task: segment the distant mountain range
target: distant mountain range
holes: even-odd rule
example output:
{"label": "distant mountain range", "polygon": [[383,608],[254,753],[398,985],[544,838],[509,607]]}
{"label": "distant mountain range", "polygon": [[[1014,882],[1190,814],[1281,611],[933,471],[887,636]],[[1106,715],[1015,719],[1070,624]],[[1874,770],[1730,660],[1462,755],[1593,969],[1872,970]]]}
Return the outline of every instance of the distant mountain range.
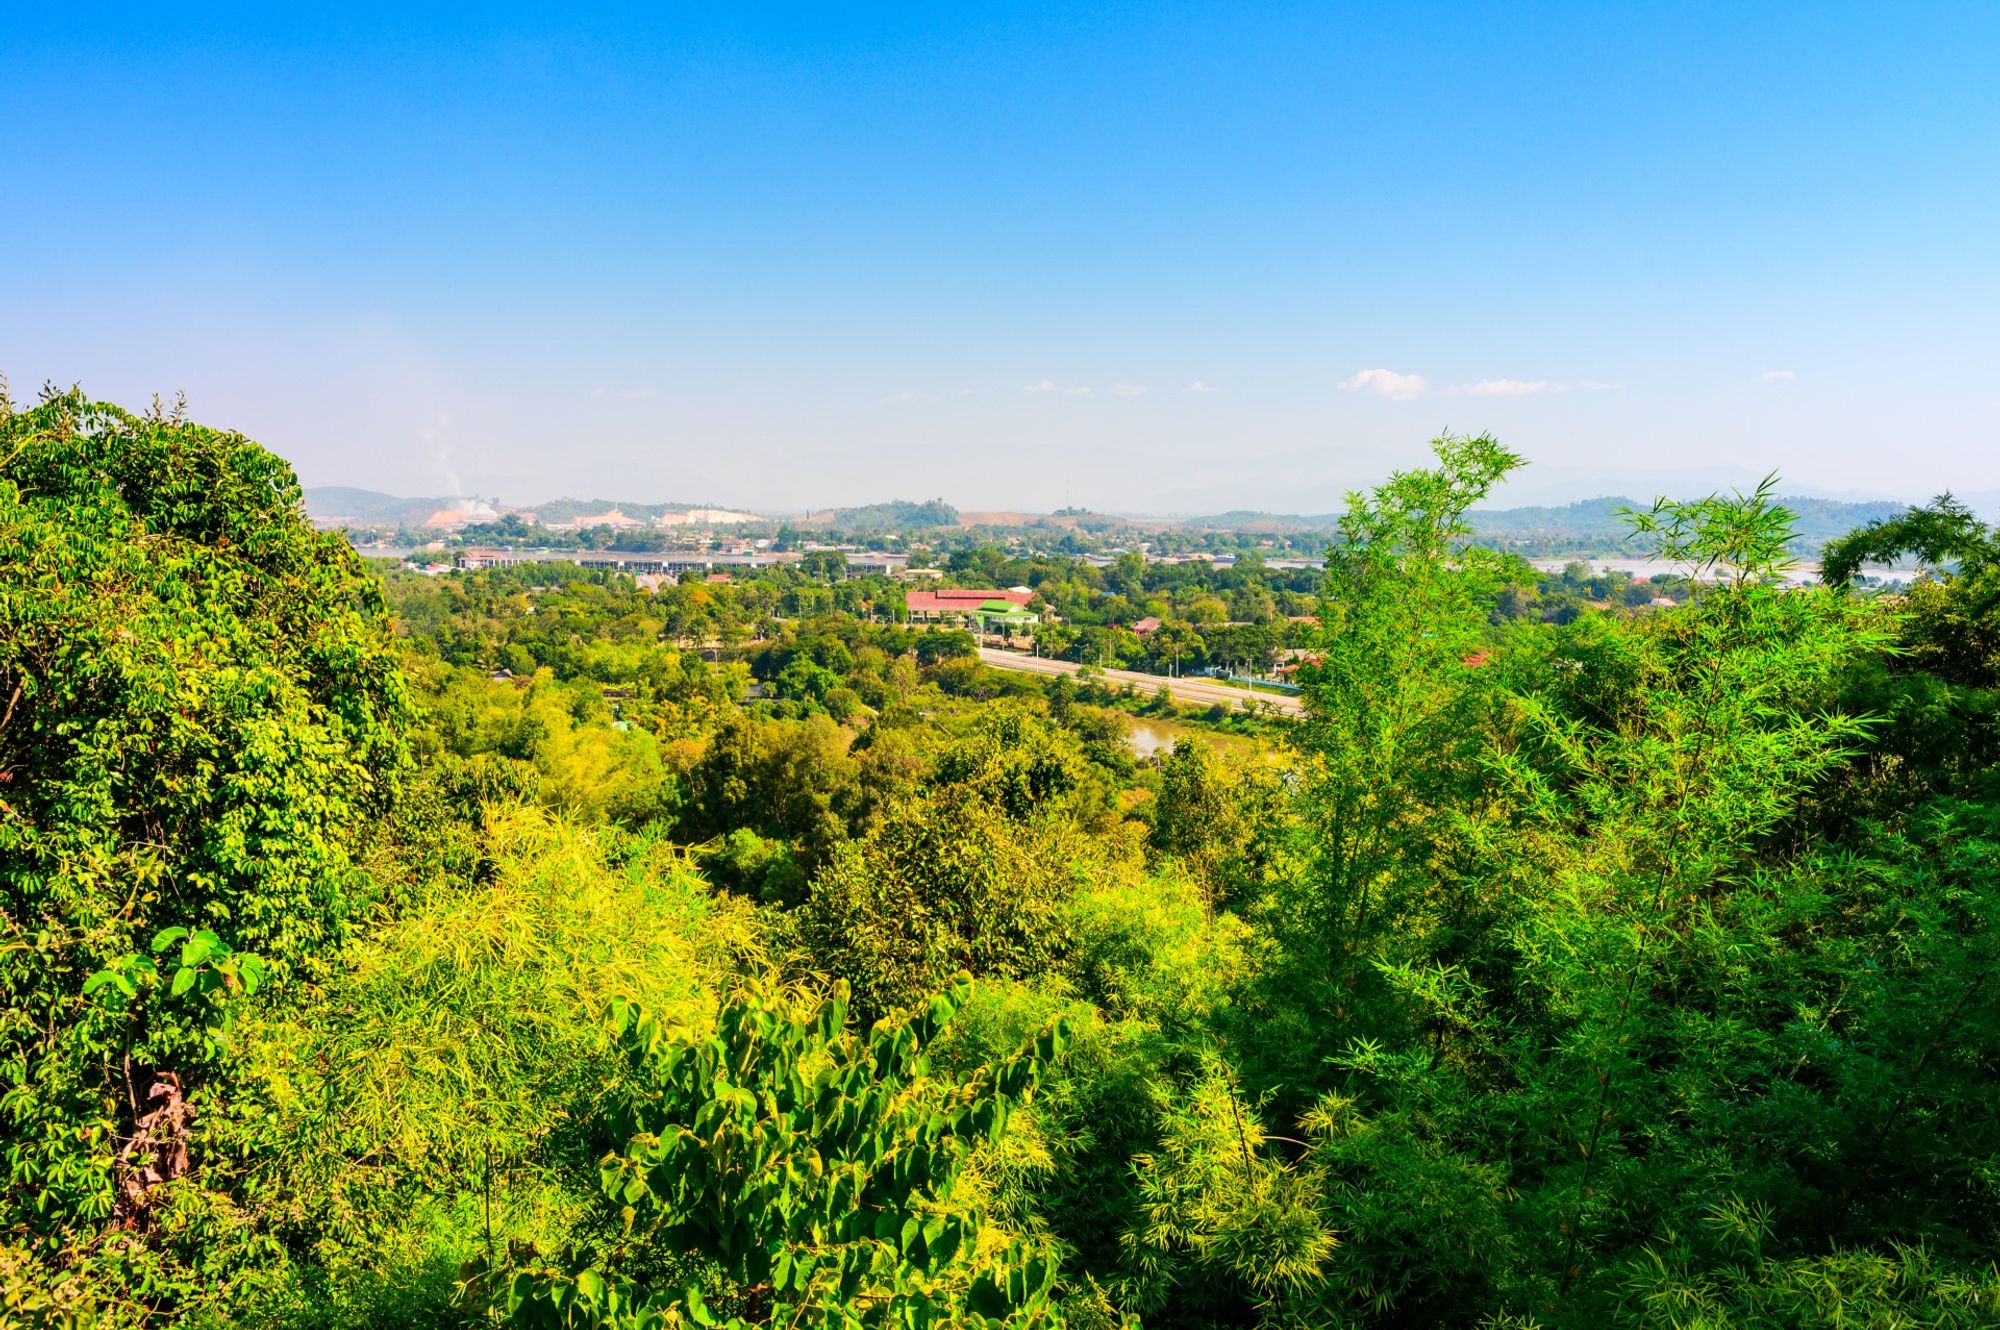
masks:
{"label": "distant mountain range", "polygon": [[476,496],[402,497],[348,486],[306,487],[304,495],[308,516],[323,526],[432,528],[451,528],[472,522],[495,521],[514,513],[550,527],[602,524],[617,526],[730,525],[769,520],[755,513],[678,503],[644,503],[563,498],[528,506],[508,505]]}
{"label": "distant mountain range", "polygon": [[[1621,496],[1609,496],[1556,506],[1475,509],[1468,515],[1482,542],[1518,549],[1529,555],[1610,554],[1628,547],[1643,553],[1647,542],[1627,542],[1632,530],[1620,510],[1651,507]],[[1890,501],[1851,502],[1808,496],[1781,496],[1777,501],[1794,514],[1795,549],[1812,551],[1858,526],[1900,514],[1908,505]],[[1184,525],[1200,529],[1281,535],[1333,529],[1340,515],[1285,515],[1238,510],[1212,516],[1186,519]]]}
{"label": "distant mountain range", "polygon": [[[1518,544],[1555,554],[1613,549],[1624,543],[1631,529],[1619,510],[1651,507],[1620,497],[1606,497],[1561,506],[1474,510],[1470,516],[1480,535],[1497,543]],[[1784,496],[1778,501],[1794,514],[1795,546],[1817,551],[1820,546],[1866,523],[1893,517],[1906,509],[1906,504],[1884,501],[1848,502],[1814,497]]]}
{"label": "distant mountain range", "polygon": [[787,518],[745,511],[680,503],[645,503],[623,500],[561,498],[528,505],[503,505],[496,500],[465,496],[407,498],[348,486],[307,487],[304,492],[308,515],[323,526],[445,528],[517,515],[552,528],[598,525],[626,526],[729,525],[790,521],[800,525],[830,527],[859,535],[916,531],[961,525],[959,511],[939,498],[922,503],[903,500],[826,510]]}
{"label": "distant mountain range", "polygon": [[[1116,518],[1096,514],[964,513],[938,498],[924,503],[903,500],[819,511],[787,518],[677,503],[558,499],[532,505],[503,505],[494,500],[467,496],[408,498],[348,487],[314,487],[304,491],[308,512],[321,526],[447,528],[517,516],[555,529],[583,526],[720,526],[787,521],[805,528],[835,530],[855,536],[918,532],[949,527],[1017,527],[1053,525],[1097,531],[1122,527],[1227,532],[1279,536],[1332,530],[1339,522],[1338,514],[1295,515],[1239,509],[1207,516],[1172,519]],[[1564,505],[1476,509],[1470,516],[1484,541],[1539,555],[1611,553],[1627,547],[1628,527],[1619,509],[1646,506],[1622,497],[1603,497]],[[1814,496],[1787,496],[1779,500],[1796,515],[1797,547],[1813,549],[1861,524],[1896,515],[1905,505],[1888,501],[1851,502]]]}

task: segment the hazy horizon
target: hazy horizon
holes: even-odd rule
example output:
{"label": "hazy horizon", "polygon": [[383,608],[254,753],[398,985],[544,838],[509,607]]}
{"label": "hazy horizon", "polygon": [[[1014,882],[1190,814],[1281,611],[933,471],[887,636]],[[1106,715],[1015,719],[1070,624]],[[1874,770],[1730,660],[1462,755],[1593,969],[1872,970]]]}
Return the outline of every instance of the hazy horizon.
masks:
{"label": "hazy horizon", "polygon": [[[924,503],[939,499],[962,513],[1016,513],[1028,516],[1052,516],[1061,506],[1004,506],[958,501],[947,495],[924,496],[892,492],[857,501],[785,507],[715,498],[667,495],[596,493],[554,493],[522,496],[473,491],[457,494],[403,494],[367,486],[305,484],[308,497],[330,490],[354,490],[402,501],[478,500],[494,504],[504,511],[529,510],[565,502],[713,508],[743,512],[776,519],[893,502]],[[1520,472],[1476,510],[1562,508],[1604,499],[1644,503],[1661,496],[1686,499],[1717,492],[1747,492],[1761,477],[1751,476],[1707,485],[1694,476],[1680,477],[1635,471],[1623,478],[1630,483],[1623,489],[1598,489],[1569,498],[1566,484],[1545,485],[1541,490],[1523,484]],[[1103,516],[1141,520],[1188,520],[1245,512],[1276,518],[1336,516],[1345,506],[1345,494],[1325,504],[1306,504],[1283,509],[1224,505],[1203,508],[1151,509],[1120,507],[1078,509]],[[1935,495],[1819,491],[1780,483],[1777,494],[1780,499],[1819,499],[1852,504],[1927,502]],[[1955,496],[1983,514],[2000,514],[2000,491],[1954,492]]]}
{"label": "hazy horizon", "polygon": [[938,496],[964,509],[1310,513],[1422,456],[1432,434],[1492,430],[1534,464],[1493,500],[1498,507],[1748,484],[1776,469],[1792,493],[1904,499],[2000,491],[2000,84],[1989,76],[2000,11],[1983,5],[1627,11],[1560,6],[1012,6],[975,15],[908,10],[443,17],[362,8],[322,22],[279,11],[22,13],[0,102],[23,204],[1,216],[0,364],[21,397],[46,378],[133,406],[185,389],[198,419],[246,432],[293,460],[305,484],[538,501],[567,494],[786,510]]}

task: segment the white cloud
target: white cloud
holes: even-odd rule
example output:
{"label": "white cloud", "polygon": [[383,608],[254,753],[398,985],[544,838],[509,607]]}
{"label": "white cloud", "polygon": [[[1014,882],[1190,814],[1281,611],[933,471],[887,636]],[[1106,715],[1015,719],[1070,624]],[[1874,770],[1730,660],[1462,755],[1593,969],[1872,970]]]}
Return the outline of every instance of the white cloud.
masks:
{"label": "white cloud", "polygon": [[1454,385],[1447,390],[1449,394],[1494,397],[1518,397],[1566,393],[1576,391],[1616,391],[1620,385],[1590,380],[1568,383],[1545,380],[1524,380],[1509,378],[1483,379],[1471,384]]}
{"label": "white cloud", "polygon": [[1111,384],[1110,393],[1114,396],[1125,398],[1135,398],[1143,395],[1148,391],[1144,386],[1123,382]]}
{"label": "white cloud", "polygon": [[1093,389],[1087,385],[1063,390],[1063,397],[1087,397],[1092,395]]}
{"label": "white cloud", "polygon": [[882,397],[881,402],[889,404],[907,404],[923,402],[934,400],[932,395],[909,390],[905,390]]}
{"label": "white cloud", "polygon": [[1051,394],[1058,391],[1057,385],[1050,379],[1045,378],[1039,382],[1023,386],[1022,391],[1026,393],[1041,394]]}
{"label": "white cloud", "polygon": [[1412,400],[1422,395],[1425,389],[1425,381],[1422,375],[1414,373],[1405,374],[1382,368],[1362,369],[1338,385],[1343,391],[1371,390],[1380,395],[1395,400]]}
{"label": "white cloud", "polygon": [[1790,382],[1796,379],[1795,371],[1788,369],[1775,369],[1762,372],[1759,377],[1763,382]]}
{"label": "white cloud", "polygon": [[1484,379],[1471,384],[1453,386],[1449,391],[1456,394],[1496,397],[1516,397],[1549,394],[1567,391],[1569,386],[1545,380],[1524,380],[1509,378]]}
{"label": "white cloud", "polygon": [[1213,387],[1204,381],[1197,379],[1190,383],[1183,391],[1190,394],[1207,395],[1218,395],[1223,390]]}

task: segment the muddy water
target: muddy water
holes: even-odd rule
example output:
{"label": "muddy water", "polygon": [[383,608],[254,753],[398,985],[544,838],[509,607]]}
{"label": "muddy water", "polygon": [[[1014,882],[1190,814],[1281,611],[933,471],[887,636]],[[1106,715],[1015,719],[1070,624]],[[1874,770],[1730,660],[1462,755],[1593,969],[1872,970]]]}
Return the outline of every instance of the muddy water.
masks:
{"label": "muddy water", "polygon": [[1256,751],[1258,747],[1256,741],[1241,736],[1216,733],[1197,729],[1172,721],[1148,717],[1129,717],[1127,723],[1127,740],[1135,755],[1142,760],[1164,755],[1178,740],[1185,738],[1206,741],[1223,753],[1246,754]]}

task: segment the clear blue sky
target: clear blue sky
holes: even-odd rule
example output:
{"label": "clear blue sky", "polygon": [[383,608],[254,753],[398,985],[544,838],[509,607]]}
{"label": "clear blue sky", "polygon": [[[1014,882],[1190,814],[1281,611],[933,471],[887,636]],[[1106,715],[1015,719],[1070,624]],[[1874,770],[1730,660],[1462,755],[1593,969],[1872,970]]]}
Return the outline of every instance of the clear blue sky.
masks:
{"label": "clear blue sky", "polygon": [[1902,495],[2000,485],[2000,4],[1605,4],[1026,5],[883,8],[653,5],[585,14],[488,6],[429,16],[401,8],[17,7],[7,15],[0,115],[11,188],[0,214],[0,364],[20,392],[50,378],[133,404],[184,387],[201,418],[242,428],[294,459],[304,479],[419,494],[461,489],[521,501],[568,493],[772,507],[940,495],[964,507],[1323,510],[1445,429],[1493,429],[1537,463],[1513,491],[1522,500],[1784,472],[1798,487]]}

